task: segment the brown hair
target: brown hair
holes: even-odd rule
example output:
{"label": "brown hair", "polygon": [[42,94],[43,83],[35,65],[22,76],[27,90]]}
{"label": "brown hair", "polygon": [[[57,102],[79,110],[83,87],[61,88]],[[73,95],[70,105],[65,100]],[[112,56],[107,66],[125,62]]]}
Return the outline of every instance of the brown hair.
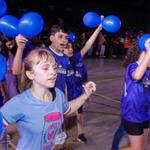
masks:
{"label": "brown hair", "polygon": [[57,24],[56,24],[52,26],[50,31],[50,35],[53,35],[58,32],[61,31],[68,34],[69,33],[69,29],[68,26]]}
{"label": "brown hair", "polygon": [[127,55],[126,54],[125,59],[123,63],[123,66],[126,68],[129,64],[134,62],[138,60],[141,53],[141,52],[137,44],[137,41],[133,41],[135,42],[132,42],[132,44],[129,49],[128,48]]}
{"label": "brown hair", "polygon": [[20,90],[23,91],[31,87],[32,84],[32,80],[29,79],[26,74],[26,71],[32,71],[33,65],[35,65],[41,62],[41,60],[44,60],[46,63],[46,61],[50,61],[50,62],[56,59],[54,57],[51,53],[51,52],[46,49],[40,48],[36,48],[31,51],[29,53],[25,59],[23,65],[22,71],[21,78]]}

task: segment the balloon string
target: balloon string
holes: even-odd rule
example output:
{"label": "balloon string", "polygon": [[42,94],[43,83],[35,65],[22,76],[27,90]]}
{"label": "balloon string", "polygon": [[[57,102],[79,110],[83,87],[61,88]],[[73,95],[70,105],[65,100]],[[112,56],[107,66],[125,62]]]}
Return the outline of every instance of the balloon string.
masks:
{"label": "balloon string", "polygon": [[119,100],[115,100],[107,96],[101,94],[95,93],[92,95],[96,96],[101,97],[107,100],[119,103],[121,102]]}

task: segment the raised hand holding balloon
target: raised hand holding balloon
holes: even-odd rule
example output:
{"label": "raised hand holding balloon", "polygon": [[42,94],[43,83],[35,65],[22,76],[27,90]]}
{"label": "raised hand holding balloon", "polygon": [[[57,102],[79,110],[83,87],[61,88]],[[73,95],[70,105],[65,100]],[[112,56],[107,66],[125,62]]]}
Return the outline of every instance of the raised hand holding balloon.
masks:
{"label": "raised hand holding balloon", "polygon": [[18,29],[19,33],[23,35],[25,37],[33,37],[39,34],[42,30],[44,26],[44,21],[41,15],[35,12],[29,12],[25,14],[21,17],[21,18],[18,25]]}
{"label": "raised hand holding balloon", "polygon": [[[138,45],[141,51],[145,51],[149,48],[145,46],[147,45],[145,45],[148,40],[150,40],[150,34],[144,34],[139,38],[138,43]],[[147,42],[147,44],[148,44],[148,43]]]}
{"label": "raised hand holding balloon", "polygon": [[112,15],[104,17],[99,17],[101,16],[94,12],[89,12],[85,14],[83,18],[83,22],[85,26],[92,28],[94,28],[98,26],[102,23],[102,27],[108,32],[116,32],[120,29],[121,25],[121,23],[120,19],[116,16]]}

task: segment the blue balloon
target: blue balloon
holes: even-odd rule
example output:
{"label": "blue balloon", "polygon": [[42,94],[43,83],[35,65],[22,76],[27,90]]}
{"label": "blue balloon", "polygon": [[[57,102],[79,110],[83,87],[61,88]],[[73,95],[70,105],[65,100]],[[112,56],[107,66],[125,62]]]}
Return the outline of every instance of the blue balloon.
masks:
{"label": "blue balloon", "polygon": [[6,60],[3,55],[0,54],[0,81],[3,81],[5,79],[5,75],[7,70],[7,65]]}
{"label": "blue balloon", "polygon": [[86,26],[92,28],[94,28],[98,26],[101,22],[101,18],[97,13],[93,12],[89,12],[85,14],[83,18],[83,22],[85,25]]}
{"label": "blue balloon", "polygon": [[150,34],[145,34],[141,36],[138,41],[138,45],[141,50],[144,51],[146,50],[145,46],[145,42],[150,38]]}
{"label": "blue balloon", "polygon": [[10,37],[14,37],[18,35],[18,26],[19,20],[15,17],[11,15],[7,15],[3,16],[0,20],[0,30],[5,36]]}
{"label": "blue balloon", "polygon": [[6,1],[4,0],[0,0],[0,5]]}
{"label": "blue balloon", "polygon": [[68,36],[68,40],[73,43],[75,41],[75,37],[76,38],[74,33],[72,32],[70,32]]}
{"label": "blue balloon", "polygon": [[2,114],[0,112],[0,137],[2,134],[4,129],[3,126]]}
{"label": "blue balloon", "polygon": [[26,37],[33,37],[39,34],[42,30],[44,26],[44,21],[41,15],[35,12],[30,12],[28,13],[27,13],[21,17],[18,27],[18,29],[20,33],[21,34]]}
{"label": "blue balloon", "polygon": [[3,16],[5,13],[7,9],[7,6],[5,2],[3,1],[1,1],[0,4],[0,16]]}
{"label": "blue balloon", "polygon": [[116,16],[110,15],[111,16],[107,16],[103,19],[102,23],[102,27],[108,32],[116,32],[120,29],[121,25],[121,23],[120,19]]}

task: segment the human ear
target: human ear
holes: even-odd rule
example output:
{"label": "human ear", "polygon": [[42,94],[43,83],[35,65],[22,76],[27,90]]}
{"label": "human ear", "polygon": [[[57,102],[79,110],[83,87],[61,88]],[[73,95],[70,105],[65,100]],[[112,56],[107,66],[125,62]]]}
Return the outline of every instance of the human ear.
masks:
{"label": "human ear", "polygon": [[33,80],[34,79],[34,75],[33,71],[26,71],[26,76],[31,80]]}
{"label": "human ear", "polygon": [[50,41],[53,41],[53,35],[50,35],[49,38]]}

